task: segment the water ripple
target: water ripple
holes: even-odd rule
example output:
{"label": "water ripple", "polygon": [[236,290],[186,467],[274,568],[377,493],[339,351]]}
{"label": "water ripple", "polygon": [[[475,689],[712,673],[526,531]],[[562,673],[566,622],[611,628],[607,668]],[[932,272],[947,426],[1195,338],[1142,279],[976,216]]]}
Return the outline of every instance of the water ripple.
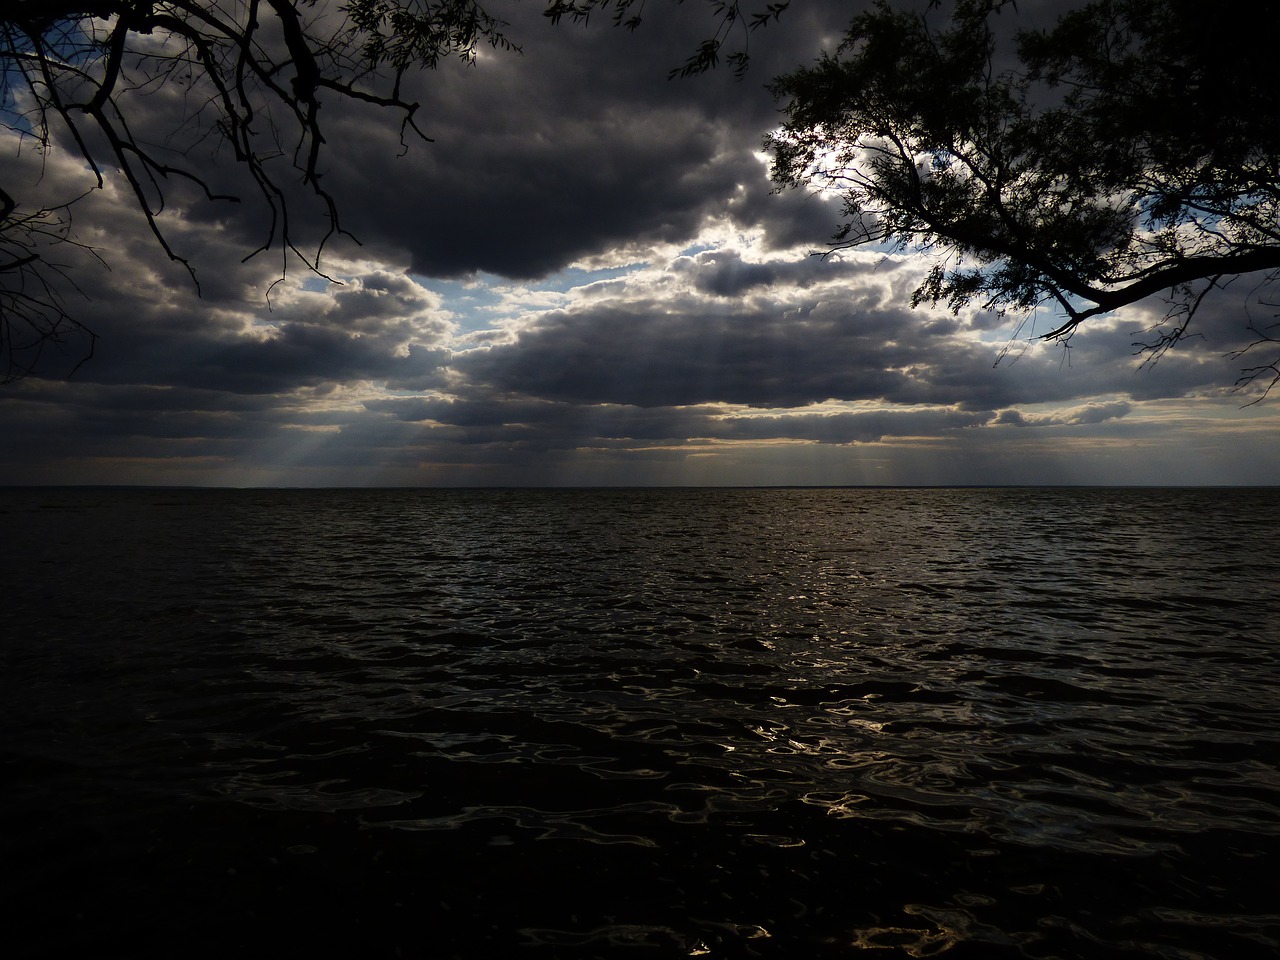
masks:
{"label": "water ripple", "polygon": [[[32,876],[24,907],[56,927],[48,905],[70,874],[122,870],[132,883],[95,897],[167,896],[135,863],[138,850],[160,851],[176,878],[169,906],[208,883],[210,864],[236,850],[236,876],[262,880],[305,859],[319,878],[354,870],[381,897],[418,897],[434,937],[386,917],[386,954],[491,956],[495,941],[540,956],[588,956],[634,948],[674,956],[851,956],[872,948],[908,956],[1198,956],[1234,960],[1280,952],[1280,934],[1266,880],[1280,855],[1280,638],[1276,635],[1280,496],[1272,491],[796,491],[398,492],[5,492],[0,509],[23,563],[9,560],[10,620],[23,628],[3,645],[5,813],[34,832],[5,849]],[[469,939],[483,911],[488,939]]]}

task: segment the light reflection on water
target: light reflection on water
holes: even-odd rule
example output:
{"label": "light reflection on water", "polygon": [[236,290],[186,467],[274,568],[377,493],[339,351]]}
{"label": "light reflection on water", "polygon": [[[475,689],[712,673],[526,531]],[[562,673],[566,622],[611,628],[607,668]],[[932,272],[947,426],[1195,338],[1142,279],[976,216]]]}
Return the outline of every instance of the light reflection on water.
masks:
{"label": "light reflection on water", "polygon": [[[4,755],[21,777],[5,803],[11,823],[59,810],[40,843],[105,818],[130,837],[180,803],[199,813],[211,846],[228,841],[219,819],[254,815],[267,863],[304,848],[313,862],[358,867],[401,857],[391,884],[419,892],[429,927],[382,928],[404,955],[485,955],[495,942],[566,957],[640,947],[683,956],[849,956],[873,947],[905,955],[1042,956],[1270,956],[1280,949],[1280,913],[1262,892],[1280,854],[1280,661],[1277,491],[744,490],[732,491],[4,491],[0,505],[11,538],[12,636],[4,644]],[[113,869],[110,845],[63,856],[61,871]],[[352,829],[354,848],[293,842],[298,831]],[[511,879],[527,874],[557,883],[559,895]],[[510,894],[499,910],[476,905],[502,889]],[[19,861],[43,857],[39,844],[18,847]],[[480,915],[489,941],[468,939]]]}

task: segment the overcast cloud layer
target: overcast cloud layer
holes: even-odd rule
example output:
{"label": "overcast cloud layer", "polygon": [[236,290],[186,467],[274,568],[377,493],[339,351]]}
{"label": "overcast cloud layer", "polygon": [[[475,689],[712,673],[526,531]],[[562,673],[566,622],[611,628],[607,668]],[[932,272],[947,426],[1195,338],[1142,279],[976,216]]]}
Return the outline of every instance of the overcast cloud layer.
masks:
{"label": "overcast cloud layer", "polygon": [[[193,258],[202,290],[164,257],[129,201],[112,187],[88,197],[76,210],[78,236],[106,259],[74,265],[83,296],[67,303],[100,337],[96,356],[68,381],[78,345],[44,356],[40,375],[0,388],[0,483],[445,484],[1275,483],[1280,465],[1280,408],[1231,389],[1245,360],[1228,356],[1253,340],[1247,325],[1270,317],[1247,277],[1206,301],[1192,342],[1143,367],[1133,345],[1163,313],[1159,300],[1091,323],[1065,348],[1033,341],[1054,319],[909,308],[910,294],[931,262],[921,254],[868,251],[818,258],[839,211],[820,197],[772,193],[760,142],[778,116],[765,81],[833,46],[853,4],[801,3],[752,41],[753,69],[739,82],[726,71],[679,82],[665,79],[709,28],[701,5],[655,9],[639,32],[546,23],[533,3],[510,8],[522,54],[486,53],[473,68],[450,64],[417,80],[425,142],[402,154],[396,126],[375,110],[333,109],[325,174],[360,245],[340,242],[325,257],[329,283],[293,264],[281,283],[279,257],[240,261],[256,242],[254,211],[200,202],[181,203],[164,222],[177,249]],[[51,197],[86,181],[70,154],[47,157],[41,189]],[[34,181],[42,161],[0,136],[6,182]],[[160,101],[153,119],[159,136],[167,120]]]}

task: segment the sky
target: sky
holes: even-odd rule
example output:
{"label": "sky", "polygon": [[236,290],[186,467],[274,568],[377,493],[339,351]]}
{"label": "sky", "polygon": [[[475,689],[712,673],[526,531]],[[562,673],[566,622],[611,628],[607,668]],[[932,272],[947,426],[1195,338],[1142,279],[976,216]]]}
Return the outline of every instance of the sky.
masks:
{"label": "sky", "polygon": [[[273,253],[241,261],[259,243],[262,220],[251,204],[214,203],[174,185],[161,222],[176,251],[191,259],[199,284],[165,257],[121,184],[112,180],[74,206],[74,232],[102,261],[68,249],[68,309],[98,334],[94,357],[76,370],[78,343],[46,351],[37,374],[0,387],[0,484],[139,484],[261,486],[1164,484],[1274,484],[1280,476],[1280,402],[1234,389],[1252,323],[1269,320],[1254,278],[1244,277],[1205,300],[1190,340],[1152,365],[1135,354],[1134,342],[1165,313],[1160,298],[1091,321],[1065,347],[1035,339],[1058,324],[1053,313],[1002,316],[975,308],[910,307],[911,293],[935,260],[928,252],[863,249],[822,256],[840,221],[837,201],[808,191],[774,191],[761,141],[780,121],[767,81],[833,47],[858,3],[804,1],[750,40],[751,68],[740,80],[724,68],[696,78],[667,79],[712,25],[703,5],[652,6],[639,30],[547,22],[536,3],[497,3],[522,51],[483,51],[474,65],[447,63],[410,81],[426,141],[402,146],[396,121],[374,107],[328,104],[325,180],[352,235],[325,248],[322,277]],[[0,165],[5,183],[37,183],[33,197],[75,196],[91,184],[87,169],[65,142],[41,157],[0,133]],[[153,89],[141,133],[162,143],[182,106],[181,89]],[[209,160],[210,177],[236,177],[225,157]]]}

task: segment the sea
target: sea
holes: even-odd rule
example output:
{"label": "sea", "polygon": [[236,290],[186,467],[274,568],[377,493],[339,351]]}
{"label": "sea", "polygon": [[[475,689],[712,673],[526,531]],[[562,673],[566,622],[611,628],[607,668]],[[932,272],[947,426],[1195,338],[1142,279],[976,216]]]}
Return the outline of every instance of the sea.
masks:
{"label": "sea", "polygon": [[5,957],[706,958],[1157,958],[1239,960],[1280,955],[1280,489],[943,488],[310,490],[0,489],[3,606],[0,623],[0,951]]}

